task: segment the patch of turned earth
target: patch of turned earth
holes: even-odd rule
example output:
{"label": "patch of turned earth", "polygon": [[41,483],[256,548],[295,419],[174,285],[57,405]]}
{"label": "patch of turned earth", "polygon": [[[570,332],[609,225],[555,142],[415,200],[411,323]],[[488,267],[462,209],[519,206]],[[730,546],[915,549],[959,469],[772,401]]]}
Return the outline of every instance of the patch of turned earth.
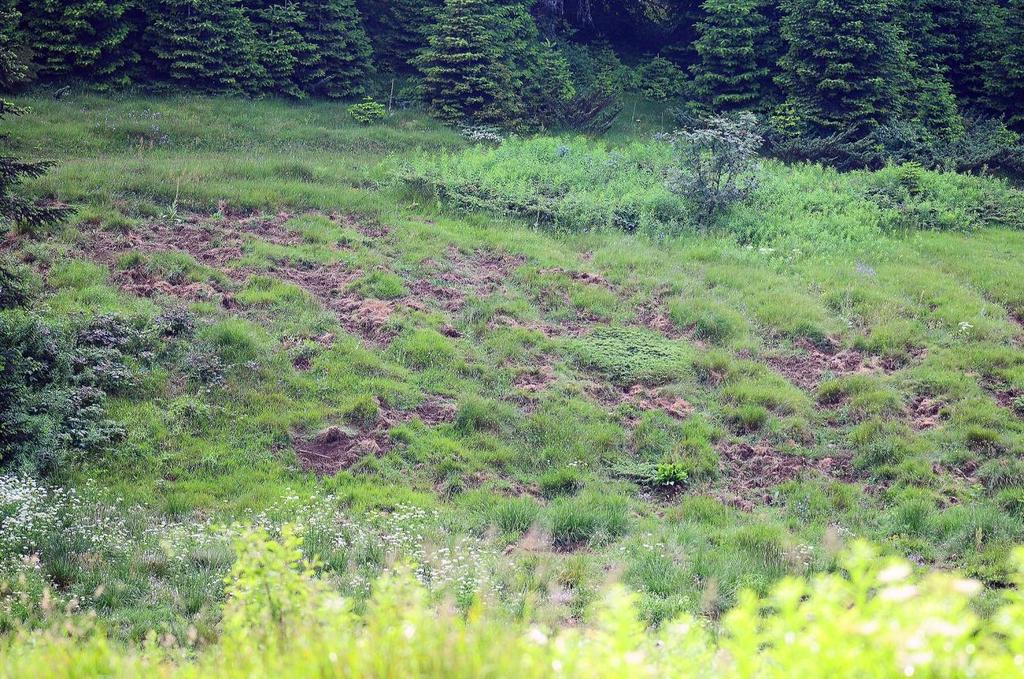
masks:
{"label": "patch of turned earth", "polygon": [[851,459],[847,457],[826,457],[818,459],[779,451],[770,442],[762,441],[753,444],[745,442],[729,442],[718,445],[720,474],[724,487],[719,499],[744,511],[751,511],[757,504],[772,504],[775,500],[774,488],[783,483],[811,475],[820,475],[834,479],[848,481],[854,478]]}
{"label": "patch of turned earth", "polygon": [[303,237],[284,225],[294,215],[282,212],[275,215],[260,214],[245,216],[206,217],[192,213],[174,221],[162,220],[151,222],[126,232],[99,230],[89,232],[85,250],[94,259],[102,263],[113,263],[120,254],[129,251],[148,253],[175,251],[187,253],[200,263],[219,270],[227,270],[230,263],[240,258],[247,235],[276,245],[293,246],[303,243]]}
{"label": "patch of turned earth", "polygon": [[660,410],[677,419],[684,420],[694,412],[693,406],[683,398],[664,389],[655,388],[640,384],[624,387],[620,387],[607,382],[591,382],[586,389],[587,393],[610,412],[618,410],[624,406],[630,406],[640,412],[654,410]]}
{"label": "patch of turned earth", "polygon": [[945,404],[940,400],[923,395],[918,395],[907,405],[907,415],[913,429],[920,431],[929,430],[941,426],[943,419],[942,410]]}
{"label": "patch of turned earth", "polygon": [[[800,338],[794,343],[795,352],[777,353],[768,356],[765,361],[775,370],[786,377],[789,381],[807,391],[815,391],[827,377],[840,377],[853,374],[877,374],[893,372],[902,368],[903,364],[893,359],[887,359],[865,353],[853,348],[841,348],[835,340],[829,340],[819,345],[805,338]],[[915,354],[914,358],[923,358],[924,351]]]}
{"label": "patch of turned earth", "polygon": [[311,437],[296,436],[293,444],[302,467],[319,475],[332,475],[351,467],[364,457],[382,455],[392,448],[394,443],[390,435],[391,428],[417,418],[430,427],[455,420],[456,406],[454,402],[437,396],[429,396],[416,409],[405,411],[382,407],[375,422],[358,428],[343,426],[330,426]]}
{"label": "patch of turned earth", "polygon": [[443,261],[427,260],[423,264],[434,273],[428,278],[422,278],[412,282],[409,286],[411,292],[410,297],[424,310],[431,304],[451,313],[458,313],[464,306],[468,297],[487,297],[507,288],[507,284],[516,269],[527,261],[524,256],[484,250],[478,250],[468,254],[454,247],[449,247]]}
{"label": "patch of turned earth", "polygon": [[[237,268],[234,263],[241,258],[246,239],[252,237],[277,245],[292,246],[303,243],[303,237],[283,225],[293,216],[287,212],[275,215],[235,216],[212,218],[190,215],[177,222],[157,221],[125,233],[101,231],[91,232],[85,250],[91,258],[113,269],[119,257],[126,252],[184,252],[202,264],[223,273],[231,279],[241,283],[252,274],[267,275],[298,286],[334,312],[345,331],[358,336],[371,343],[385,343],[394,337],[389,322],[401,306],[416,307],[413,298],[406,303],[365,298],[349,289],[361,273],[340,263],[329,263],[306,267],[278,263],[260,271]],[[112,272],[113,280],[129,293],[149,297],[161,293],[190,301],[219,298],[223,306],[232,308],[236,306],[232,293],[215,280],[208,283],[180,283],[161,279],[140,266]]]}

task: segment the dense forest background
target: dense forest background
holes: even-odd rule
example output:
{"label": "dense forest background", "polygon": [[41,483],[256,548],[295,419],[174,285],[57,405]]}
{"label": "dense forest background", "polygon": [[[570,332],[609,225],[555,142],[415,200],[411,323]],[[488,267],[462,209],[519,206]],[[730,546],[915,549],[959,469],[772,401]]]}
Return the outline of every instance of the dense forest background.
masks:
{"label": "dense forest background", "polygon": [[302,98],[355,98],[373,95],[392,108],[424,101],[432,113],[446,122],[524,130],[557,127],[600,133],[621,110],[621,97],[630,93],[665,102],[680,122],[705,114],[746,110],[758,113],[766,128],[769,151],[787,160],[820,159],[836,165],[878,162],[880,148],[889,159],[967,170],[998,163],[1024,125],[1024,0],[625,0],[133,0],[0,0],[2,14],[0,88],[9,91],[36,83],[60,86]]}

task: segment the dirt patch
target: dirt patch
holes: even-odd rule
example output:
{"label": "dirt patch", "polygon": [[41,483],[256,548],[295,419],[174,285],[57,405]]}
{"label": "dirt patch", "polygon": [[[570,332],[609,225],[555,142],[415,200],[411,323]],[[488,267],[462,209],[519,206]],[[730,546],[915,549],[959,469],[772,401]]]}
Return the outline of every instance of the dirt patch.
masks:
{"label": "dirt patch", "polygon": [[[254,273],[271,276],[300,287],[334,312],[345,330],[372,343],[385,343],[394,337],[388,323],[396,310],[396,303],[363,298],[347,289],[360,274],[340,264],[326,264],[308,268],[280,264],[265,271],[253,271],[232,266],[241,256],[247,235],[274,244],[288,246],[302,244],[302,236],[284,227],[292,214],[234,216],[228,211],[223,219],[205,218],[191,214],[178,223],[155,222],[128,233],[92,231],[86,250],[90,257],[112,268],[122,254],[133,251],[150,254],[160,252],[185,252],[202,264],[241,282]],[[113,278],[125,291],[144,297],[165,294],[192,301],[221,297],[223,307],[234,308],[236,304],[232,296],[216,284],[199,283],[177,284],[161,280],[138,266],[112,273]]]}
{"label": "dirt patch", "polygon": [[538,393],[546,390],[557,378],[553,366],[546,364],[534,366],[519,374],[513,381],[513,386],[523,391],[531,393]]}
{"label": "dirt patch", "polygon": [[661,410],[678,419],[685,419],[693,413],[693,407],[686,400],[660,390],[654,389],[638,384],[628,389],[624,394],[624,401],[634,405],[643,410]]}
{"label": "dirt patch", "polygon": [[598,274],[588,272],[567,270],[560,267],[539,269],[539,273],[546,275],[561,275],[567,277],[573,281],[588,284],[597,285],[612,289],[613,285],[605,278]]}
{"label": "dirt patch", "polygon": [[726,494],[721,499],[745,511],[750,511],[755,504],[772,504],[775,499],[771,489],[785,482],[799,478],[809,473],[817,473],[836,479],[849,480],[853,477],[851,462],[849,458],[831,457],[812,459],[804,456],[787,454],[776,450],[767,442],[752,444],[742,443],[723,444],[718,447],[721,475],[726,484]]}
{"label": "dirt patch", "polygon": [[685,419],[693,413],[693,406],[684,399],[660,389],[654,388],[639,384],[623,388],[618,388],[608,382],[590,383],[586,390],[590,396],[609,409],[616,409],[625,405],[633,406],[641,411],[660,410],[677,419]]}
{"label": "dirt patch", "polygon": [[224,269],[228,263],[240,258],[247,234],[275,245],[291,246],[303,243],[302,236],[288,229],[283,225],[293,216],[287,212],[271,216],[260,214],[242,217],[229,214],[219,219],[192,214],[172,223],[165,221],[152,222],[128,232],[92,231],[85,249],[97,262],[113,263],[119,255],[127,251],[150,253],[174,251],[187,253],[200,263],[213,268]]}
{"label": "dirt patch", "polygon": [[823,348],[804,338],[795,341],[799,353],[791,355],[769,357],[766,361],[772,368],[786,377],[789,381],[807,391],[816,391],[827,375],[839,377],[859,373],[880,373],[899,368],[894,366],[886,366],[882,359],[867,355],[853,348],[839,349],[832,342]]}
{"label": "dirt patch", "polygon": [[1024,417],[1024,392],[1006,388],[1005,385],[983,385],[989,392],[1000,406],[1009,410],[1020,417]]}
{"label": "dirt patch", "polygon": [[941,410],[944,404],[937,400],[924,396],[918,396],[909,404],[908,411],[910,420],[914,429],[919,431],[931,429],[935,428],[941,425],[942,420],[941,415]]}
{"label": "dirt patch", "polygon": [[504,288],[515,270],[527,261],[524,256],[480,250],[468,255],[453,247],[448,247],[443,265],[429,259],[425,264],[437,272],[434,280],[421,279],[411,284],[412,298],[424,307],[431,302],[445,310],[454,313],[462,310],[468,297],[487,297]]}
{"label": "dirt patch", "polygon": [[320,475],[332,475],[349,468],[365,457],[382,455],[394,446],[389,431],[396,426],[418,417],[425,425],[434,426],[453,421],[456,413],[454,401],[431,395],[417,408],[407,411],[383,409],[374,424],[357,429],[332,425],[309,439],[298,438],[294,444],[297,455],[304,469]]}

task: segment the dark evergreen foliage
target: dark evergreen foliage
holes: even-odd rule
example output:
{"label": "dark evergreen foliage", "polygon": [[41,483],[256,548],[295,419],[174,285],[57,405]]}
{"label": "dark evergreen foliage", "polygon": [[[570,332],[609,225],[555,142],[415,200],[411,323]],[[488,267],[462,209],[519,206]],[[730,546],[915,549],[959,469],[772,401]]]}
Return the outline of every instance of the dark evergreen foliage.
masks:
{"label": "dark evergreen foliage", "polygon": [[[30,162],[6,155],[0,155],[0,232],[10,227],[34,229],[60,220],[67,213],[62,207],[40,205],[16,193],[15,190],[24,179],[42,176],[51,165],[44,162]],[[13,3],[0,1],[0,90],[9,91],[23,83],[28,78],[28,70],[20,53],[20,36],[16,29],[19,23],[20,15]],[[0,121],[8,117],[24,115],[25,111],[0,97]],[[8,142],[8,135],[0,133],[0,146]],[[0,279],[0,285],[6,285],[9,281]],[[5,292],[0,289],[0,298],[5,297]]]}
{"label": "dark evergreen foliage", "polygon": [[623,91],[661,100],[677,100],[673,108],[687,115],[752,110],[771,120],[770,140],[799,137],[795,149],[821,146],[810,137],[862,140],[876,128],[887,127],[882,136],[947,147],[962,147],[968,116],[1023,131],[1024,0],[624,0],[618,3],[589,0],[0,0],[0,87],[7,90],[28,79],[54,85],[132,86],[155,90],[255,96],[349,98],[390,93],[390,73],[400,78],[396,88],[404,102],[424,93],[427,107],[444,121],[529,129],[588,118],[600,108],[600,129]]}
{"label": "dark evergreen foliage", "polygon": [[787,51],[780,61],[779,83],[786,92],[790,106],[800,125],[810,131],[829,133],[853,127],[864,131],[903,111],[909,75],[905,71],[909,48],[893,15],[893,3],[889,0],[782,0],[783,17],[782,32],[787,44]]}
{"label": "dark evergreen foliage", "polygon": [[352,0],[298,0],[298,7],[304,15],[299,31],[312,48],[312,60],[300,62],[296,70],[296,81],[303,91],[310,96],[330,98],[345,98],[362,94],[365,90],[366,80],[372,69],[372,51],[369,39],[363,27],[362,17]]}
{"label": "dark evergreen foliage", "polygon": [[139,57],[126,42],[130,32],[130,25],[126,17],[129,0],[22,0],[19,4],[22,31],[26,45],[34,53],[34,64],[41,78],[79,78],[100,84],[111,83],[124,85],[129,83],[128,69]]}
{"label": "dark evergreen foliage", "polygon": [[766,0],[705,0],[702,6],[705,16],[698,26],[699,37],[694,46],[701,60],[693,67],[695,95],[712,111],[763,110],[775,103],[776,91],[774,79],[778,57],[779,42],[770,37],[778,32],[778,27],[770,23]]}
{"label": "dark evergreen foliage", "polygon": [[489,0],[447,0],[436,25],[428,37],[428,46],[418,61],[422,75],[426,102],[431,111],[442,120],[454,123],[470,121],[481,123],[505,123],[515,112],[515,97],[512,88],[512,74],[502,60],[493,25],[493,8]]}
{"label": "dark evergreen foliage", "polygon": [[372,43],[374,60],[381,70],[407,74],[415,72],[414,58],[426,44],[430,27],[435,23],[444,5],[444,0],[357,0],[357,7],[364,20],[367,33]]}
{"label": "dark evergreen foliage", "polygon": [[258,93],[267,76],[259,57],[255,28],[238,0],[145,0],[147,28],[143,34],[147,70],[154,81],[187,90],[223,94]]}

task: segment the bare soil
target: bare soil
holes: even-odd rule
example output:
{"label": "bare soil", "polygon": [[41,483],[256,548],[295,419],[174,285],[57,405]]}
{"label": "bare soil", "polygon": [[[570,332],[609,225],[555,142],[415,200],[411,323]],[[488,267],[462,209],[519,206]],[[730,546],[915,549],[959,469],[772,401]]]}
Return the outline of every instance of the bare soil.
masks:
{"label": "bare soil", "polygon": [[841,457],[828,457],[817,459],[780,452],[766,442],[751,444],[741,442],[723,444],[718,447],[721,476],[725,481],[727,494],[722,499],[746,511],[750,511],[756,504],[772,504],[775,498],[771,490],[780,484],[812,474],[818,474],[837,479],[848,480],[853,477],[851,459]]}
{"label": "bare soil", "polygon": [[303,468],[319,475],[332,475],[349,468],[365,457],[383,455],[395,445],[390,436],[390,429],[418,417],[425,425],[434,426],[454,420],[456,408],[453,402],[432,395],[411,412],[384,408],[374,424],[357,429],[338,426],[329,427],[310,438],[296,437],[294,446]]}

